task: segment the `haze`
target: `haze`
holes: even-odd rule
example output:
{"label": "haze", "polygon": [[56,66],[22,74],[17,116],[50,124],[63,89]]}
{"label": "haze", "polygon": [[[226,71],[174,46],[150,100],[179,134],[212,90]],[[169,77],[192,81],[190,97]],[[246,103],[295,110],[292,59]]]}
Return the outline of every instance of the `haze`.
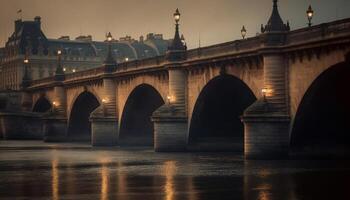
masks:
{"label": "haze", "polygon": [[[180,31],[184,34],[189,48],[196,48],[199,44],[199,38],[201,38],[201,45],[205,46],[229,41],[241,38],[240,30],[244,24],[248,31],[248,36],[254,36],[260,29],[260,24],[265,24],[271,12],[272,0],[126,0],[8,0],[0,0],[0,32],[1,36],[0,45],[4,47],[4,43],[13,31],[14,27],[14,20],[20,17],[16,10],[22,9],[23,20],[31,20],[37,15],[42,17],[42,25],[44,33],[50,38],[57,38],[63,35],[69,35],[72,39],[79,35],[92,35],[94,40],[104,40],[105,33],[109,31],[117,38],[128,35],[138,39],[140,35],[144,35],[150,32],[161,33],[167,38],[172,38],[174,31],[172,15],[175,9],[179,8],[182,15]],[[279,5],[281,15],[284,20],[289,20],[293,29],[305,26],[307,22],[305,14],[307,8],[310,3],[315,11],[314,23],[316,24],[350,17],[350,1],[346,0],[280,0]]]}

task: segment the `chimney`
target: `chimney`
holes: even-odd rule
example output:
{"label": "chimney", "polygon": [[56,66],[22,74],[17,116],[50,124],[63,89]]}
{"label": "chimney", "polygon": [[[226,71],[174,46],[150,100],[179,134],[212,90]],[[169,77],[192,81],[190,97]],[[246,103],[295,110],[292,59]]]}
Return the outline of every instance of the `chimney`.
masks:
{"label": "chimney", "polygon": [[144,36],[140,36],[139,42],[140,41],[142,44],[144,41]]}
{"label": "chimney", "polygon": [[40,16],[36,16],[34,19],[34,20],[37,24],[40,30],[41,28],[41,17]]}
{"label": "chimney", "polygon": [[23,20],[19,19],[15,21],[15,32],[18,32],[22,25],[22,21]]}

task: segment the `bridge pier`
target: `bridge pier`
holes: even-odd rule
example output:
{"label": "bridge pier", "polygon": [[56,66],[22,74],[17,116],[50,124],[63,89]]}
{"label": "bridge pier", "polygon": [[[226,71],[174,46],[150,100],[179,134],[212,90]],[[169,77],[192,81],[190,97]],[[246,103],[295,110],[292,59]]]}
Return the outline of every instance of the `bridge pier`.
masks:
{"label": "bridge pier", "polygon": [[44,137],[44,141],[47,142],[63,142],[67,141],[67,119],[66,117],[51,115],[53,116],[48,116],[43,119],[44,123],[44,129],[43,127]]}
{"label": "bridge pier", "polygon": [[153,113],[152,119],[154,123],[154,145],[155,151],[185,151],[187,147],[188,127],[188,121],[186,113],[186,109],[187,95],[186,91],[187,83],[187,72],[181,68],[177,64],[173,64],[168,68],[169,74],[169,87],[168,102]]}
{"label": "bridge pier", "polygon": [[244,112],[242,120],[245,126],[245,142],[244,146],[245,156],[248,159],[272,159],[287,158],[289,151],[289,136],[290,118],[288,112],[287,102],[286,71],[284,56],[279,54],[266,54],[264,57],[264,80],[263,97],[258,100]]}
{"label": "bridge pier", "polygon": [[117,110],[116,108],[117,100],[116,87],[115,83],[111,74],[115,71],[117,67],[117,63],[113,56],[111,48],[111,41],[112,37],[110,33],[107,37],[108,42],[108,53],[105,61],[103,67],[104,71],[103,78],[102,104],[90,115],[91,129],[92,134],[91,135],[92,138],[91,141],[92,146],[113,146],[117,144],[118,128]]}
{"label": "bridge pier", "polygon": [[67,140],[68,122],[66,115],[66,92],[61,82],[58,82],[56,86],[54,88],[54,98],[52,110],[48,113],[46,115],[43,120],[44,120],[44,126],[43,130],[44,134],[44,141],[47,142],[63,142]]}
{"label": "bridge pier", "polygon": [[91,116],[90,119],[91,124],[92,138],[91,142],[92,146],[115,146],[117,142],[118,129],[118,125],[117,121],[115,117],[109,117]]}
{"label": "bridge pier", "polygon": [[32,96],[30,92],[23,90],[22,93],[21,97],[21,101],[22,111],[26,112],[30,112],[32,108],[31,109],[32,101]]}
{"label": "bridge pier", "polygon": [[179,22],[180,14],[178,8],[173,16],[177,16],[175,27],[175,35],[173,40],[166,53],[166,62],[165,66],[168,70],[169,78],[169,85],[168,102],[153,113],[152,119],[154,123],[154,144],[155,151],[183,151],[187,150],[188,127],[187,108],[187,71],[182,68],[181,64],[187,57],[186,51],[188,46],[181,40],[179,32]]}
{"label": "bridge pier", "polygon": [[152,120],[154,124],[154,148],[156,152],[177,152],[186,151],[187,147],[187,136],[188,126],[187,117],[177,114],[175,109],[171,104],[164,105],[153,113]]}
{"label": "bridge pier", "polygon": [[290,29],[289,24],[284,24],[278,11],[277,0],[274,0],[272,14],[266,26],[261,28],[262,33],[260,37],[264,47],[260,51],[263,58],[264,68],[264,85],[261,89],[264,96],[245,110],[242,120],[245,126],[245,157],[249,159],[270,159],[287,158],[289,149],[289,133],[290,121],[288,100],[289,96],[287,71],[288,65],[284,55],[279,48],[286,43],[286,36]]}

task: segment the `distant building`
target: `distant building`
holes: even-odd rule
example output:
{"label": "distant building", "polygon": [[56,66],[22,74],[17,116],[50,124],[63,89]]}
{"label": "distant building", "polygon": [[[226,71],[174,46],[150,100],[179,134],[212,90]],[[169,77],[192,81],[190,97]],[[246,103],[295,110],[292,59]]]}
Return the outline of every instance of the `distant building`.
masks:
{"label": "distant building", "polygon": [[[54,74],[57,63],[57,51],[62,50],[62,64],[66,73],[70,73],[100,66],[103,62],[106,56],[108,47],[106,41],[97,42],[93,40],[91,35],[77,37],[72,41],[69,36],[63,36],[57,39],[48,39],[41,29],[41,17],[35,17],[33,21],[29,21],[15,20],[15,30],[6,43],[5,47],[0,48],[0,90],[11,89],[15,90],[19,89],[24,70],[23,61],[26,55],[30,61],[30,72],[33,80],[51,76]],[[112,49],[117,61],[122,62],[152,57],[165,54],[167,47],[170,41],[164,40],[162,35],[150,33],[145,38],[141,35],[140,40],[136,40],[128,36],[120,38],[112,41]]]}

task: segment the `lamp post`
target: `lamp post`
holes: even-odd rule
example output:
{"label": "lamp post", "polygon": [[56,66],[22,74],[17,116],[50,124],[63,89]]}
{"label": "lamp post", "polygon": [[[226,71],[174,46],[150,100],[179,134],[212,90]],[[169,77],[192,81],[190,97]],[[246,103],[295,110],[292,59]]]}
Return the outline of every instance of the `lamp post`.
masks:
{"label": "lamp post", "polygon": [[116,67],[116,63],[117,64],[113,56],[112,47],[112,42],[113,38],[111,33],[109,31],[107,35],[106,34],[106,39],[108,43],[108,49],[107,56],[104,62],[105,70],[106,73],[110,73],[114,71]]}
{"label": "lamp post", "polygon": [[308,26],[311,27],[312,23],[311,22],[314,15],[314,12],[310,4],[306,12],[308,20]]}
{"label": "lamp post", "polygon": [[241,30],[241,34],[243,39],[245,39],[247,32],[246,28],[245,27],[244,25]]}
{"label": "lamp post", "polygon": [[29,61],[29,59],[27,58],[25,58],[23,62],[24,63],[25,75],[26,78],[30,78],[28,77],[29,75],[28,67]]}
{"label": "lamp post", "polygon": [[62,81],[64,78],[64,71],[62,66],[61,59],[62,51],[60,50],[58,50],[57,53],[58,64],[56,69],[55,76],[57,81]]}
{"label": "lamp post", "polygon": [[22,87],[25,88],[29,86],[30,86],[31,79],[28,68],[29,62],[29,60],[26,56],[24,60],[23,59],[24,69],[24,75],[22,79]]}
{"label": "lamp post", "polygon": [[113,37],[112,38],[111,32],[108,32],[107,36],[106,37],[108,44],[108,53],[107,60],[106,61],[112,57],[111,54],[112,56],[112,49],[111,44]]}

